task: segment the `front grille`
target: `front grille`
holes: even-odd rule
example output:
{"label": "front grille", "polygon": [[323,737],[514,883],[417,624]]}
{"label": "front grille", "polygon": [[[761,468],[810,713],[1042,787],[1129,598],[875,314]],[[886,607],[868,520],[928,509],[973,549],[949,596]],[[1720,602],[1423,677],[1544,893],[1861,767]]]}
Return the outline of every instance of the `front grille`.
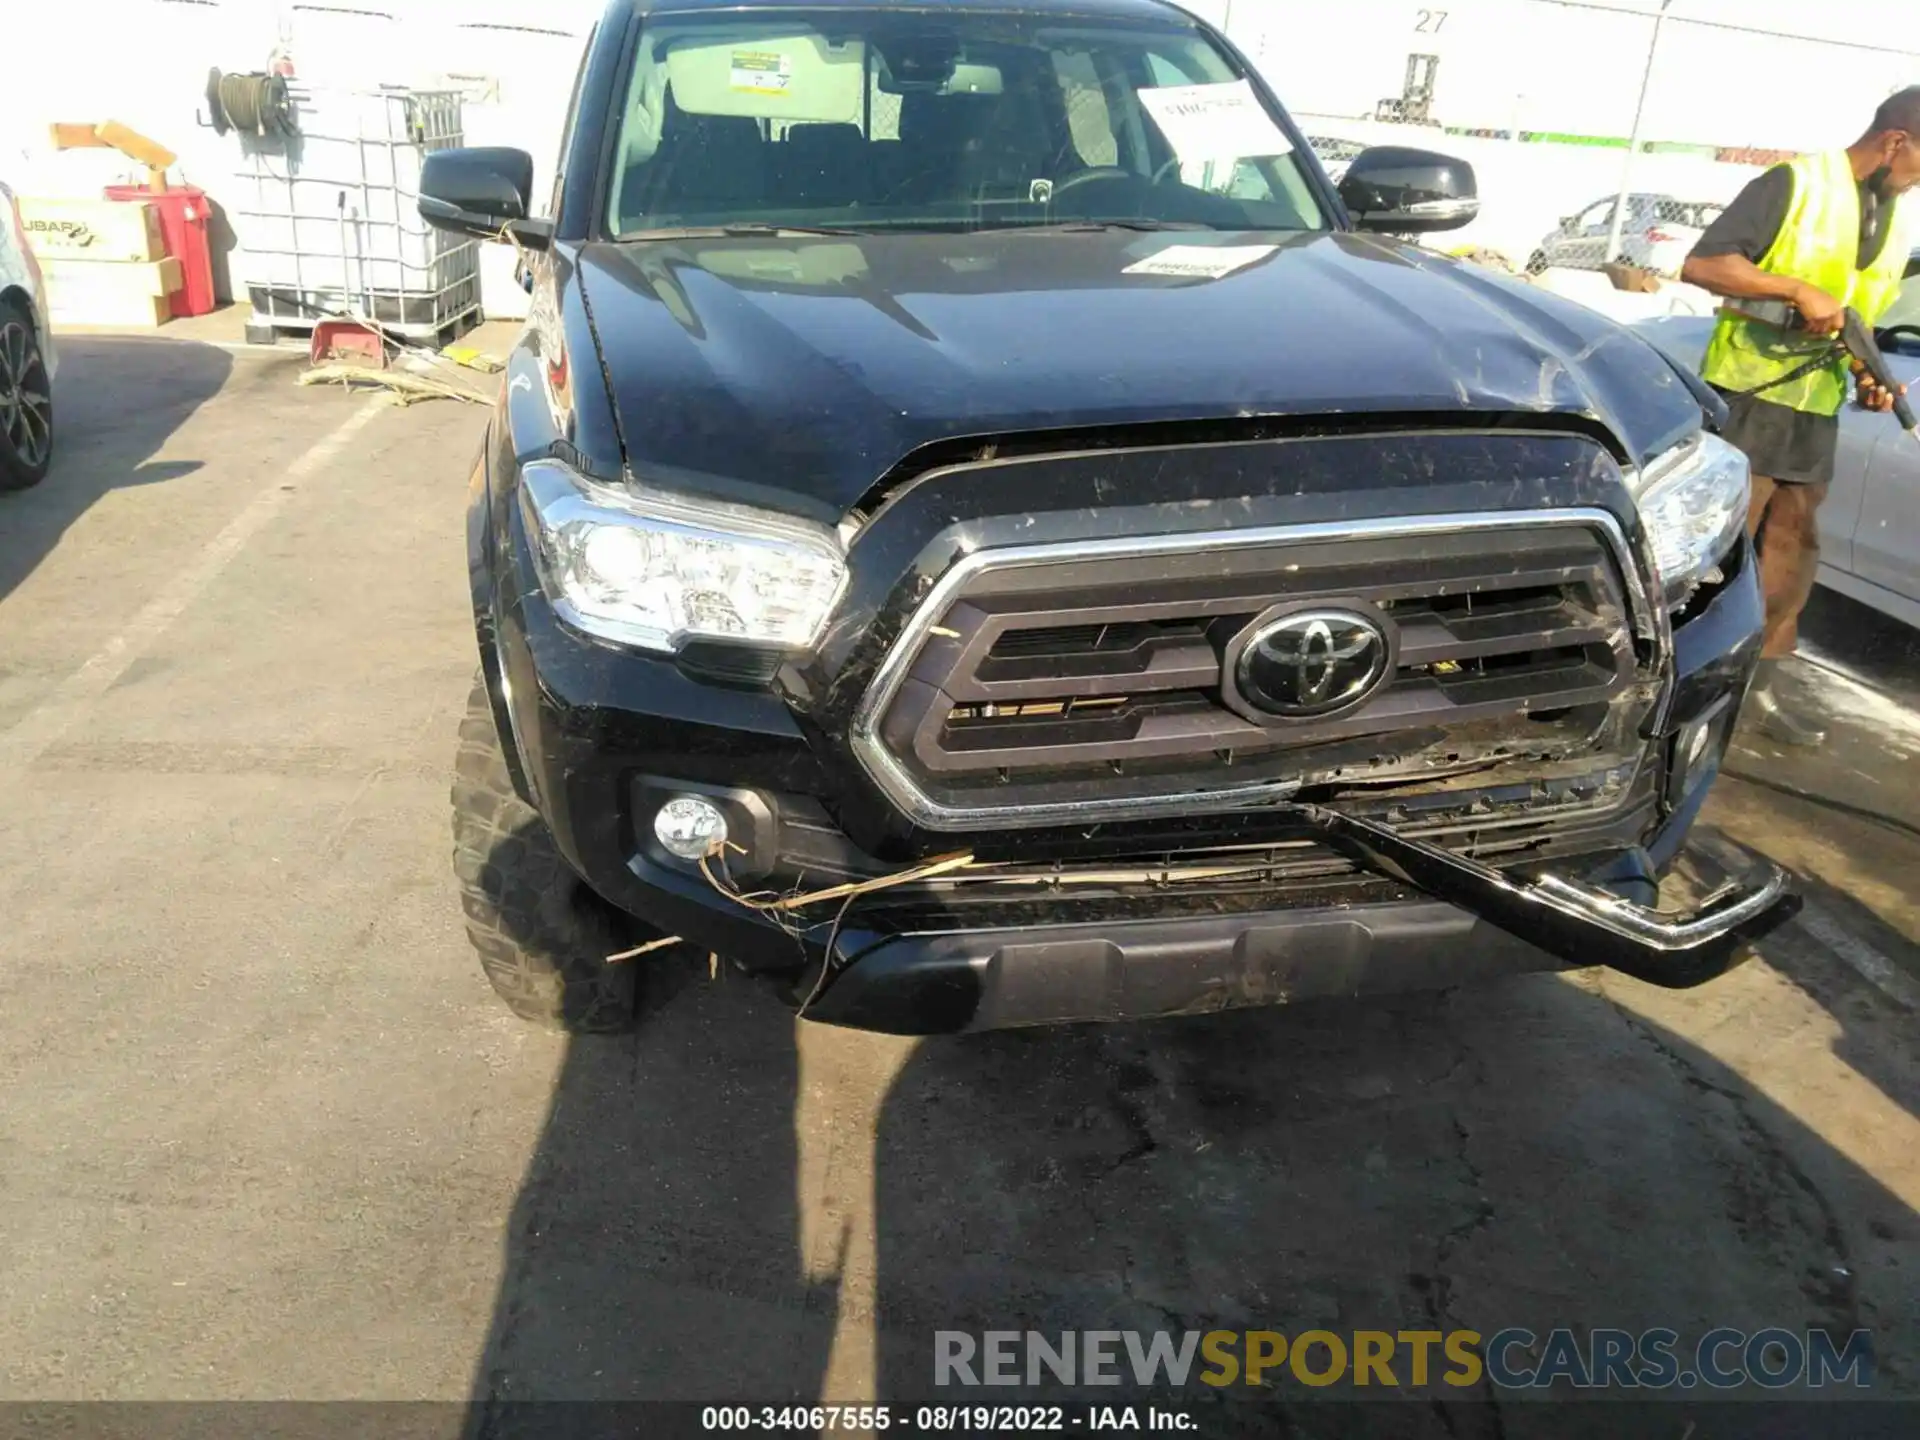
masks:
{"label": "front grille", "polygon": [[[1469,525],[1412,534],[1243,540],[1169,553],[991,557],[916,616],[873,703],[870,738],[883,754],[882,784],[949,815],[1158,797],[1283,784],[1350,786],[1440,779],[1505,763],[1583,759],[1600,767],[1634,753],[1621,702],[1645,695],[1628,590],[1609,534],[1599,523],[1540,522]],[[1273,607],[1296,602],[1357,605],[1378,614],[1397,635],[1396,664],[1385,684],[1357,707],[1319,720],[1253,719],[1222,690],[1228,645]]]}

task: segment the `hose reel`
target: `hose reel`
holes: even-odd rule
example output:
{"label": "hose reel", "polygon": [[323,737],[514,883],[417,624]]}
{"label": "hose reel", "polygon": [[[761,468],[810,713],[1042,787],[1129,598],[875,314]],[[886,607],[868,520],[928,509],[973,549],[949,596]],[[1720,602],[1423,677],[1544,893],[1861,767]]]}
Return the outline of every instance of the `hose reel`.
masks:
{"label": "hose reel", "polygon": [[225,74],[216,68],[210,71],[205,96],[212,127],[220,136],[235,131],[262,137],[272,134],[293,136],[297,129],[285,77],[267,73]]}

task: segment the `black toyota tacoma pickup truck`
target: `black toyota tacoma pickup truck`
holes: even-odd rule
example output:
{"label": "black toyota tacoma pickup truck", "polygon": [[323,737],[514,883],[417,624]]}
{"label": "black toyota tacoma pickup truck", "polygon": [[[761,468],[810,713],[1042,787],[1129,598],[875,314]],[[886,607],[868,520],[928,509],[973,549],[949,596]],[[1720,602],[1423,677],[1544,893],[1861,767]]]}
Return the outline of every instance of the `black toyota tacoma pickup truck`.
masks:
{"label": "black toyota tacoma pickup truck", "polygon": [[1516,969],[1605,964],[1661,985],[1690,986],[1723,972],[1797,904],[1778,871],[1692,829],[1755,663],[1761,609],[1746,537],[1746,462],[1713,434],[1719,402],[1642,340],[1586,310],[1412,243],[1474,215],[1471,168],[1419,150],[1363,152],[1335,188],[1262,78],[1219,33],[1161,0],[951,0],[940,5],[614,0],[586,48],[549,206],[533,202],[531,159],[516,150],[442,150],[427,159],[420,211],[441,229],[518,244],[534,301],[470,484],[469,565],[481,664],[454,785],[456,863],[471,934],[490,980],[519,1014],[586,1030],[629,1023],[644,971],[680,949],[778,977],[808,1018],[906,1033],[1157,1015],[1456,982]]}

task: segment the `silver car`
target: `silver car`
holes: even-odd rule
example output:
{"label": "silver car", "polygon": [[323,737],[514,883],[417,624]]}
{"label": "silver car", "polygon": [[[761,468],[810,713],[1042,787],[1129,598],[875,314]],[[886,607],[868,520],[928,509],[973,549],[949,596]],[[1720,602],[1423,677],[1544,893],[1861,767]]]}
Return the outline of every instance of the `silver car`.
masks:
{"label": "silver car", "polygon": [[[1899,428],[1891,416],[1850,407],[1843,411],[1836,474],[1830,494],[1820,511],[1821,561],[1818,582],[1901,621],[1920,628],[1920,443]],[[1920,402],[1920,251],[1909,263],[1905,287],[1894,307],[1878,324],[1880,339],[1892,369]],[[1639,321],[1632,327],[1684,365],[1699,368],[1714,322],[1708,318],[1673,317]]]}
{"label": "silver car", "polygon": [[[1672,195],[1644,193],[1631,195],[1621,234],[1620,258],[1627,263],[1665,275],[1677,274],[1680,266],[1724,207],[1716,203],[1684,200]],[[1602,268],[1611,234],[1617,198],[1607,196],[1574,215],[1563,218],[1558,228],[1545,236],[1528,260],[1528,272],[1534,274],[1551,267],[1596,270]]]}
{"label": "silver car", "polygon": [[56,364],[42,273],[26,241],[25,230],[11,190],[0,182],[0,491],[26,488],[43,479],[51,463],[53,448],[52,382]]}

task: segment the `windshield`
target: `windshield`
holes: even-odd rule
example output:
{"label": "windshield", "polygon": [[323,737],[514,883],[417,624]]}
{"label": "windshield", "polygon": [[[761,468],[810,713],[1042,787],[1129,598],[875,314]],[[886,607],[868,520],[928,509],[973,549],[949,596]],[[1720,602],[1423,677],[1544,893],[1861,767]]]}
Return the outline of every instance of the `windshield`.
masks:
{"label": "windshield", "polygon": [[948,230],[1095,223],[1292,231],[1326,229],[1327,221],[1282,129],[1226,55],[1197,32],[1083,19],[964,11],[889,11],[864,7],[655,16],[641,33],[609,194],[608,227],[623,238],[665,229],[719,227]]}

